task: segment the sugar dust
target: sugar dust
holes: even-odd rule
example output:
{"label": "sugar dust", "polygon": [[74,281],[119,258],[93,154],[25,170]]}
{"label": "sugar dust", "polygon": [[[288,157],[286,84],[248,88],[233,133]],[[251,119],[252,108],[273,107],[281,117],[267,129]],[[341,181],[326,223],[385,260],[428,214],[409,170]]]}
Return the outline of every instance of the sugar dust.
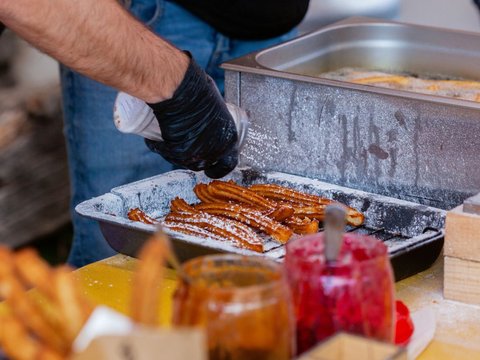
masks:
{"label": "sugar dust", "polygon": [[254,167],[263,168],[270,162],[280,154],[280,149],[278,145],[278,141],[276,135],[269,129],[259,126],[257,123],[255,126],[251,126],[248,132],[245,144],[245,146],[248,150],[241,153],[245,161],[249,163],[250,166]]}

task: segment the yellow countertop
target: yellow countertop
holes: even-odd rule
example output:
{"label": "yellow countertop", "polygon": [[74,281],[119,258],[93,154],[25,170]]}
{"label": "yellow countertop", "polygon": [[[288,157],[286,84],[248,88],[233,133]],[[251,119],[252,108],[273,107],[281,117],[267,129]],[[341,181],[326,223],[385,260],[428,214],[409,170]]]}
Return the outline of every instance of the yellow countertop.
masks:
{"label": "yellow countertop", "polygon": [[[443,258],[440,259],[428,270],[400,282],[396,283],[397,298],[403,300],[413,312],[427,306],[433,308],[436,314],[437,324],[435,339],[422,354],[419,359],[423,360],[432,359],[438,360],[447,359],[480,359],[480,306],[469,305],[444,299],[442,293],[443,271]],[[109,306],[123,313],[128,313],[131,285],[131,279],[136,260],[126,256],[118,255],[77,270],[75,274],[83,283],[86,294],[97,303]],[[168,325],[171,311],[171,296],[175,288],[176,283],[174,271],[168,270],[162,289],[162,297],[159,314],[162,324]]]}

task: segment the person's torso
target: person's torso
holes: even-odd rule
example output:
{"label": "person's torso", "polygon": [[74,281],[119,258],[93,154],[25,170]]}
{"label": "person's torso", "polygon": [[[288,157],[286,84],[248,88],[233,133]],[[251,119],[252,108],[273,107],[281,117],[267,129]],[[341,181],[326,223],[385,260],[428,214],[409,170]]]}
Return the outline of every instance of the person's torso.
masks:
{"label": "person's torso", "polygon": [[[242,39],[265,39],[281,35],[289,31],[301,21],[305,15],[308,8],[309,0],[231,0],[227,1],[223,0],[172,0],[190,11],[204,20],[220,32],[230,37]],[[4,29],[4,25],[0,22],[0,35]]]}
{"label": "person's torso", "polygon": [[300,23],[304,17],[308,9],[309,0],[200,0],[170,0],[184,7],[208,23],[221,33],[234,38],[258,40],[275,37],[284,34]]}

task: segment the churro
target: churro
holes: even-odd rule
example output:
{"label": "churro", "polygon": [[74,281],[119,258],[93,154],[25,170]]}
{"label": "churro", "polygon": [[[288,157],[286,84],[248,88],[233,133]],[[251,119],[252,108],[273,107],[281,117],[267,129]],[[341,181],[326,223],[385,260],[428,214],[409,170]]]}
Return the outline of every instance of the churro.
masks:
{"label": "churro", "polygon": [[319,228],[319,224],[318,220],[314,219],[313,220],[307,217],[302,218],[297,216],[293,216],[285,220],[285,225],[289,227],[294,233],[302,235],[307,234],[312,234],[318,232]]}
{"label": "churro", "polygon": [[[279,204],[260,195],[259,195],[245,187],[243,187],[232,182],[227,182],[215,180],[208,184],[206,190],[204,186],[200,186],[201,191],[194,191],[202,196],[200,199],[205,202],[235,202],[249,205],[260,209],[269,216],[280,222],[292,215],[293,215],[293,210],[289,205]],[[217,201],[212,201],[213,198]]]}
{"label": "churro", "polygon": [[262,231],[269,235],[274,239],[283,244],[287,242],[293,233],[291,229],[272,219],[256,209],[237,204],[223,203],[207,203],[205,204],[200,204],[195,206],[196,209],[209,214],[224,217],[238,221],[258,230]]}
{"label": "churro", "polygon": [[249,187],[253,192],[266,198],[280,202],[284,202],[301,205],[309,205],[313,206],[322,205],[327,205],[333,202],[331,199],[309,194],[282,186],[275,184],[256,184]]}
{"label": "churro", "polygon": [[138,221],[147,224],[157,224],[160,222],[159,221],[149,216],[144,212],[138,208],[133,208],[128,212],[127,216],[130,220],[134,221]]}
{"label": "churro", "polygon": [[166,216],[164,223],[166,227],[174,226],[178,228],[178,224],[187,224],[205,229],[212,233],[217,237],[219,236],[225,239],[231,240],[239,246],[245,248],[259,252],[263,252],[263,241],[251,228],[237,221],[232,220],[205,213],[189,206],[183,199],[175,199],[173,202],[173,209],[177,209],[181,212],[172,212]]}

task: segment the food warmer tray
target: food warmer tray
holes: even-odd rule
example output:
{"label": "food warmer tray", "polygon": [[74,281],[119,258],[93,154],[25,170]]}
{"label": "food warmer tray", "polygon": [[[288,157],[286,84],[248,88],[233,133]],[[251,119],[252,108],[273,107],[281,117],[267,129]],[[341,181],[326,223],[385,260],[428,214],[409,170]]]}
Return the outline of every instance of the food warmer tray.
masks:
{"label": "food warmer tray", "polygon": [[480,102],[378,87],[324,78],[321,73],[346,67],[412,74],[421,74],[442,78],[480,80],[480,34],[421,26],[367,18],[350,18],[267,49],[252,53],[224,64],[226,100],[247,110],[251,121],[249,135],[241,153],[240,164],[268,171],[273,170],[319,179],[331,183],[446,209],[458,206],[465,199],[480,191],[480,167],[478,163],[478,150],[480,146]]}
{"label": "food warmer tray", "polygon": [[[339,186],[308,178],[277,172],[259,172],[248,168],[237,170],[224,179],[231,179],[241,185],[248,185],[258,183],[275,183],[295,189],[333,199],[359,210],[365,215],[365,224],[359,228],[348,227],[347,231],[362,234],[370,234],[384,241],[388,248],[396,279],[400,280],[428,268],[439,255],[443,245],[445,212],[437,208]],[[112,248],[123,254],[135,256],[145,241],[155,230],[155,226],[132,221],[127,218],[128,211],[133,208],[140,208],[150,216],[160,219],[168,213],[171,200],[178,196],[190,203],[199,202],[193,191],[194,184],[212,181],[202,173],[197,173],[185,170],[176,170],[167,173],[115,188],[111,192],[84,202],[76,206],[76,211],[81,215],[98,221],[105,238]],[[261,254],[248,250],[235,247],[227,242],[219,242],[165,230],[172,237],[174,249],[182,261],[201,255],[222,252],[262,256],[281,261],[285,254],[285,247],[270,239],[266,239],[265,252]]]}

